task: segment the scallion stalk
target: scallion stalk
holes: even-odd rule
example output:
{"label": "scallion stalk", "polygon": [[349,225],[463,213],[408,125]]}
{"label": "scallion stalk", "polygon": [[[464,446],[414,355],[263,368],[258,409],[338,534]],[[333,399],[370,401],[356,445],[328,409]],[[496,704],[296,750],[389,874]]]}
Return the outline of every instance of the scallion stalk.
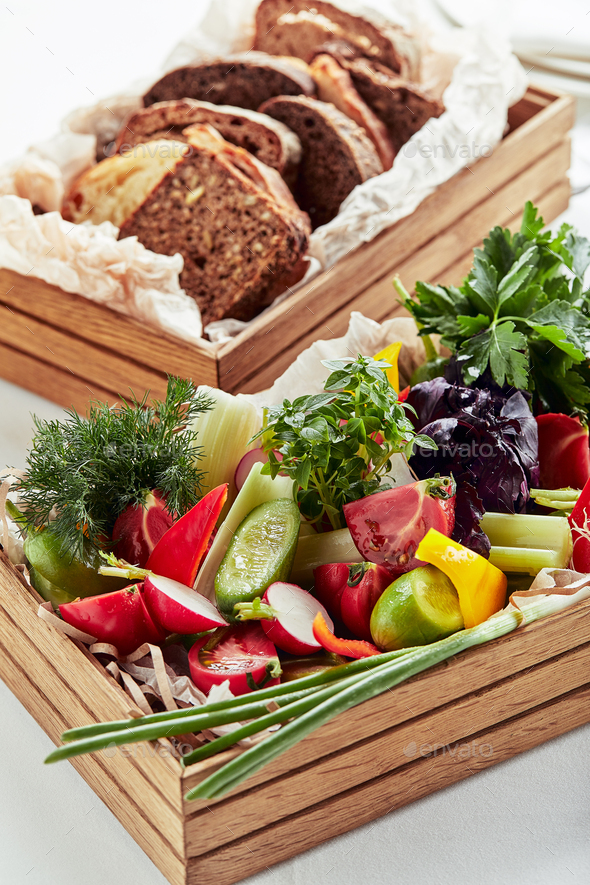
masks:
{"label": "scallion stalk", "polygon": [[287,724],[263,741],[229,762],[186,794],[186,800],[201,798],[219,798],[312,732],[339,714],[393,687],[403,681],[473,646],[481,644],[511,632],[522,622],[522,615],[516,611],[505,611],[481,624],[419,649],[401,659],[377,668],[334,695]]}

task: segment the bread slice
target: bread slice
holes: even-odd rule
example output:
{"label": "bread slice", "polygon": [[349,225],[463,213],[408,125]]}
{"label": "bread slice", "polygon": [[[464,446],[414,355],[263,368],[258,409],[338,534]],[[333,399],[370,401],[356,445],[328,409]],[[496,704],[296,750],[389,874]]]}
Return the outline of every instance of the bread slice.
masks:
{"label": "bread slice", "polygon": [[136,110],[127,117],[116,138],[114,151],[124,153],[140,142],[168,138],[180,141],[188,141],[183,132],[189,125],[197,123],[209,123],[228,141],[245,149],[262,162],[278,171],[289,185],[294,185],[298,165],[301,158],[301,145],[296,135],[279,121],[254,111],[186,99],[164,102],[159,102],[149,107]]}
{"label": "bread slice", "polygon": [[280,120],[299,136],[303,150],[295,192],[295,196],[301,208],[308,212],[314,228],[326,223],[336,215],[342,202],[355,186],[384,170],[374,146],[362,128],[332,105],[312,98],[301,96],[290,97],[281,96],[269,100],[261,106],[260,111]]}
{"label": "bread slice", "polygon": [[231,56],[211,62],[185,66],[167,73],[148,90],[143,100],[146,107],[158,102],[187,98],[210,102],[217,105],[229,105],[254,110],[271,97],[281,95],[315,94],[315,84],[305,64],[299,59],[273,57],[265,53],[250,52]]}
{"label": "bread slice", "polygon": [[277,172],[261,163],[246,151],[227,142],[208,124],[198,124],[184,131],[192,151],[165,177],[121,226],[119,237],[136,236],[149,250],[170,255],[180,252],[185,262],[180,281],[186,292],[197,300],[204,325],[229,316],[249,320],[277,295],[303,277],[307,264],[305,257],[310,229],[308,217],[298,209],[289,190]]}
{"label": "bread slice", "polygon": [[88,170],[75,181],[63,202],[62,217],[77,224],[86,221],[98,224],[109,220],[118,227],[134,212],[162,179],[182,161],[189,148],[187,144],[166,140],[155,140],[141,145],[124,156],[114,156],[104,160]]}
{"label": "bread slice", "polygon": [[339,62],[350,74],[353,84],[363,99],[386,126],[396,153],[430,118],[440,116],[444,109],[442,102],[422,90],[419,86],[394,75],[378,62],[357,58],[347,59],[340,57]]}
{"label": "bread slice", "polygon": [[271,53],[288,52],[309,62],[326,40],[344,40],[356,49],[357,54],[377,59],[395,72],[407,78],[419,77],[420,57],[419,43],[400,27],[393,24],[375,10],[359,15],[352,14],[323,0],[315,0],[310,6],[307,0],[261,0],[256,13],[256,28],[254,48]]}
{"label": "bread slice", "polygon": [[317,85],[319,100],[330,102],[364,129],[376,148],[384,170],[390,169],[393,163],[395,152],[385,124],[379,119],[363,100],[354,86],[349,73],[330,55],[320,54],[314,59],[310,67]]}

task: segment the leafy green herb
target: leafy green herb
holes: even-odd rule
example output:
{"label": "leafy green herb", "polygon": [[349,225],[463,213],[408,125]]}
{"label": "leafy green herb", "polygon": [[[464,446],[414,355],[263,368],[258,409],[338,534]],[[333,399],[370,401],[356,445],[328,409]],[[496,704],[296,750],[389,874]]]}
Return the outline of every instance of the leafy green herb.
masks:
{"label": "leafy green herb", "polygon": [[396,281],[396,287],[416,321],[421,335],[441,334],[441,343],[454,353],[466,384],[471,385],[488,372],[496,384],[531,390],[535,409],[577,414],[587,421],[590,399],[590,290],[584,290],[584,275],[590,263],[590,242],[576,233],[570,225],[563,224],[557,234],[542,230],[544,223],[533,204],[527,201],[520,231],[512,235],[508,229],[493,228],[481,249],[475,249],[473,267],[460,288],[417,282],[415,302]]}
{"label": "leafy green herb", "polygon": [[[269,410],[266,427],[257,435],[263,435],[263,445],[270,458],[261,471],[274,476],[283,471],[294,480],[294,497],[306,518],[324,528],[327,521],[335,530],[344,526],[343,505],[391,485],[386,478],[393,454],[401,452],[410,457],[415,444],[435,450],[436,444],[427,436],[417,436],[407,414],[410,407],[400,402],[384,371],[390,364],[359,355],[355,361],[338,360],[322,362],[332,372],[324,385],[324,393],[300,397],[293,402],[284,399],[282,406]],[[282,461],[275,455],[279,451]]]}
{"label": "leafy green herb", "polygon": [[22,509],[29,526],[46,524],[55,507],[56,518],[52,523],[52,530],[71,554],[86,558],[93,548],[105,547],[117,517],[129,504],[143,503],[146,492],[156,488],[165,496],[169,512],[181,515],[198,501],[203,474],[198,468],[199,449],[194,447],[196,434],[187,426],[196,415],[211,408],[211,402],[201,394],[197,395],[192,381],[169,377],[166,400],[148,402],[148,392],[140,402],[134,395],[111,408],[106,403],[92,402],[87,420],[70,409],[64,421],[44,421],[35,417],[36,433],[28,456],[26,476],[18,484]]}

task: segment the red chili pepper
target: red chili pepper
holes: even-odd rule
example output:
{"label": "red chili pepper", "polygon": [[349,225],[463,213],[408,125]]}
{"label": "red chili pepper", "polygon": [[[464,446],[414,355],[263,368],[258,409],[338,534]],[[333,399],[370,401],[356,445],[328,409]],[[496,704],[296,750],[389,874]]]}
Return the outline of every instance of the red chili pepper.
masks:
{"label": "red chili pepper", "polygon": [[401,391],[400,392],[398,396],[399,403],[400,402],[405,402],[410,392],[411,387],[409,385]]}
{"label": "red chili pepper", "polygon": [[193,586],[198,570],[206,553],[210,538],[227,498],[229,484],[225,483],[212,490],[206,495],[189,511],[174,524],[162,537],[152,552],[145,567],[160,576],[171,578],[189,587]]}
{"label": "red chili pepper", "polygon": [[590,478],[584,486],[570,516],[568,518],[572,534],[573,546],[572,565],[575,570],[582,573],[590,573]]}
{"label": "red chili pepper", "polygon": [[313,622],[313,634],[318,643],[327,651],[337,654],[356,659],[381,654],[381,651],[373,644],[363,640],[358,640],[340,639],[333,634],[328,627],[325,620],[319,611]]}

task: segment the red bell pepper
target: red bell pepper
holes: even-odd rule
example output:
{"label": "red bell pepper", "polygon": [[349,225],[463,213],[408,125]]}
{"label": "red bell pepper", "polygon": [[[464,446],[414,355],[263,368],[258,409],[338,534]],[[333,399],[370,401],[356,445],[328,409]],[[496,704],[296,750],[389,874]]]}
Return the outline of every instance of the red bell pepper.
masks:
{"label": "red bell pepper", "polygon": [[319,644],[327,651],[344,656],[357,659],[371,656],[381,654],[381,650],[371,643],[363,640],[340,639],[331,632],[325,620],[320,612],[318,612],[313,623],[313,634]]}
{"label": "red bell pepper", "polygon": [[212,490],[199,501],[195,506],[176,522],[162,537],[152,552],[146,564],[146,568],[158,575],[170,578],[189,587],[193,586],[198,570],[207,551],[209,542],[228,495],[228,484],[225,483]]}
{"label": "red bell pepper", "polygon": [[73,602],[60,605],[59,610],[64,621],[81,630],[95,637],[98,641],[115,645],[121,655],[127,655],[146,642],[157,644],[163,641],[166,635],[153,621],[144,603],[141,591],[141,584],[135,584],[121,590],[96,596],[82,598]]}
{"label": "red bell pepper", "polygon": [[590,477],[590,456],[588,428],[582,425],[577,417],[573,418],[562,414],[547,413],[537,416],[540,478],[539,482],[540,488],[553,489],[568,487],[582,489]]}
{"label": "red bell pepper", "polygon": [[325,564],[314,569],[314,594],[335,618],[341,620],[350,631],[362,639],[371,640],[370,619],[374,606],[383,592],[392,582],[392,576],[386,568],[375,563],[364,562],[356,564]]}
{"label": "red bell pepper", "polygon": [[575,570],[582,573],[590,573],[590,478],[586,483],[568,519],[572,533],[573,546],[572,565]]}

